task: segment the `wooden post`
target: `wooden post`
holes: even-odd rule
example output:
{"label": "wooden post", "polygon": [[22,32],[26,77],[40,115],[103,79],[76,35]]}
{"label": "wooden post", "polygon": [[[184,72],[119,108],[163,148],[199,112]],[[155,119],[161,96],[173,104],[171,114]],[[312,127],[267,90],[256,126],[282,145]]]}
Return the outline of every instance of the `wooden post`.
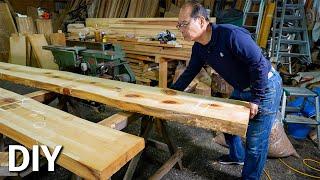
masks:
{"label": "wooden post", "polygon": [[159,67],[159,87],[164,88],[168,87],[167,86],[167,82],[168,66],[168,61],[166,59],[162,58],[160,58]]}
{"label": "wooden post", "polygon": [[[146,140],[150,133],[152,129],[154,122],[152,117],[148,116],[144,116],[141,121],[141,127],[140,134],[139,136],[144,138],[146,142]],[[127,170],[125,175],[123,179],[126,180],[131,180],[133,176],[137,165],[143,152],[142,150],[141,152],[134,157],[130,162]]]}

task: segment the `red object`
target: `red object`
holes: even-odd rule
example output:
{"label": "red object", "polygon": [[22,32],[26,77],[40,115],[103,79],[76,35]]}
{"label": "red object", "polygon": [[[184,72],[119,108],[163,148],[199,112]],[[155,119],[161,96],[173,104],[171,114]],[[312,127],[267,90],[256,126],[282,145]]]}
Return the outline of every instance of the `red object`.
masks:
{"label": "red object", "polygon": [[46,12],[45,12],[40,16],[44,19],[50,19],[50,13]]}

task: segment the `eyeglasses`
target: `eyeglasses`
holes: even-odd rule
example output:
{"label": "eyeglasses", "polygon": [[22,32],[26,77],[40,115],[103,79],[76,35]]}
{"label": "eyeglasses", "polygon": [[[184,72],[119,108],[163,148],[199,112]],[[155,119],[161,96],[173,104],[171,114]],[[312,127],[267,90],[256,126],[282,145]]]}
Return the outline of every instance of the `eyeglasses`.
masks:
{"label": "eyeglasses", "polygon": [[185,21],[181,23],[178,23],[176,26],[176,28],[180,30],[181,28],[185,28],[190,24],[191,20],[189,22],[185,22]]}
{"label": "eyeglasses", "polygon": [[192,19],[197,20],[195,19],[199,18],[199,16],[198,16],[191,18],[188,22],[186,21],[182,21],[180,24],[178,21],[178,24],[176,26],[177,29],[181,30],[181,28],[185,28],[190,24]]}

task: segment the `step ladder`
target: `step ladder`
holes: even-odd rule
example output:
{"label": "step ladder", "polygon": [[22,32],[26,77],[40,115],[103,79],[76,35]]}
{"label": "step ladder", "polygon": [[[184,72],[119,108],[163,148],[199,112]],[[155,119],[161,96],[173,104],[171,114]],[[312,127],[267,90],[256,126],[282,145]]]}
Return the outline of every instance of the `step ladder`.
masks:
{"label": "step ladder", "polygon": [[[243,27],[247,29],[247,30],[251,32],[252,36],[255,40],[257,42],[259,38],[260,30],[263,17],[264,10],[265,4],[265,0],[246,0],[243,10]],[[251,22],[251,24],[247,24],[249,23],[250,20]],[[254,10],[257,9],[258,9],[258,11]]]}
{"label": "step ladder", "polygon": [[311,63],[311,58],[310,47],[307,29],[306,19],[303,0],[295,0],[297,1],[289,0],[277,0],[277,5],[273,23],[272,45],[272,49],[271,56],[274,57],[275,63],[283,65],[288,65],[288,70],[291,75],[292,73],[292,60],[298,60],[302,63],[307,65]]}
{"label": "step ladder", "polygon": [[[306,88],[300,87],[283,87],[283,92],[281,110],[281,119],[283,123],[289,123],[306,124],[314,126],[316,126],[317,135],[318,141],[318,147],[320,150],[320,126],[319,105],[319,98],[318,94]],[[288,96],[295,97],[304,97],[305,99],[310,97],[315,99],[314,100],[316,112],[316,113],[314,118],[308,118],[301,116],[286,114],[289,113],[295,113],[300,112],[302,107],[287,107],[287,97],[290,97]]]}

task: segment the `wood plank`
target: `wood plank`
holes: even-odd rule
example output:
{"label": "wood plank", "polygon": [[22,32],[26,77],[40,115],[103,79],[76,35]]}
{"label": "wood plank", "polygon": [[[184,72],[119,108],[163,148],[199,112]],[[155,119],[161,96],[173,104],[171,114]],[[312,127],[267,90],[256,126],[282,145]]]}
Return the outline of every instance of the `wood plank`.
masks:
{"label": "wood plank", "polygon": [[32,18],[30,17],[16,17],[16,21],[18,29],[18,32],[24,34],[32,34],[36,33],[36,29]]}
{"label": "wood plank", "polygon": [[127,112],[119,112],[97,123],[99,124],[113,129],[120,130],[121,130],[128,126],[127,125],[133,121],[138,119],[139,117],[139,115],[135,113]]}
{"label": "wood plank", "polygon": [[47,20],[48,19],[36,19],[36,26],[38,34],[44,34],[47,39],[50,36],[48,35],[53,33],[53,28],[51,19]]}
{"label": "wood plank", "polygon": [[11,33],[9,35],[12,33],[17,33],[17,30],[12,17],[8,6],[7,3],[0,3],[0,24],[1,32]]}
{"label": "wood plank", "polygon": [[42,103],[46,103],[45,102],[53,100],[53,99],[57,97],[56,96],[57,94],[53,92],[42,90],[38,90],[40,91],[37,91],[23,95],[25,96],[35,100]]}
{"label": "wood plank", "polygon": [[26,44],[26,37],[22,35],[12,35],[10,38],[10,54],[9,63],[15,64],[22,65],[26,66],[27,53]]}
{"label": "wood plank", "polygon": [[8,62],[9,58],[10,46],[10,35],[13,33],[17,33],[17,31],[12,17],[8,6],[7,3],[0,3],[0,61],[7,62]]}
{"label": "wood plank", "polygon": [[165,60],[167,59],[162,58],[160,59],[159,68],[159,87],[166,88],[167,86],[167,82],[168,66],[168,61]]}
{"label": "wood plank", "polygon": [[189,125],[225,132],[238,135],[245,136],[249,118],[249,112],[248,103],[234,100],[200,96],[161,88],[141,86],[134,84],[86,76],[68,72],[28,67],[4,63],[0,63],[0,79],[7,80],[16,83],[47,90],[83,99],[95,101],[121,109],[126,111],[139,113],[152,116],[163,119],[175,121]]}
{"label": "wood plank", "polygon": [[257,41],[260,47],[266,48],[272,24],[273,17],[275,8],[275,3],[268,3],[266,8],[262,22],[262,24],[259,36],[257,37],[259,38],[258,41]]}
{"label": "wood plank", "polygon": [[0,88],[1,95],[0,104],[1,115],[0,113],[0,133],[20,143],[29,148],[32,148],[32,145],[46,145],[51,149],[58,145],[62,145],[63,149],[59,157],[56,162],[63,167],[76,174],[86,179],[107,179],[116,172],[144,148],[144,141],[142,138],[96,124],[43,104],[36,101]]}
{"label": "wood plank", "polygon": [[32,51],[33,51],[39,64],[41,68],[50,69],[58,69],[58,65],[54,62],[54,58],[51,51],[45,50],[42,49],[42,46],[47,46],[48,44],[43,34],[34,34],[32,35],[28,35],[28,38],[30,42],[32,47]]}
{"label": "wood plank", "polygon": [[162,179],[162,177],[166,175],[174,166],[178,161],[182,159],[183,155],[183,153],[181,149],[178,149],[161,167],[157,170],[157,172],[150,177],[149,180],[157,180]]}
{"label": "wood plank", "polygon": [[100,4],[99,8],[100,6],[98,14],[98,18],[103,18],[104,14],[105,7],[106,1],[107,0],[101,0]]}
{"label": "wood plank", "polygon": [[53,33],[49,35],[49,37],[51,45],[57,45],[66,46],[66,41],[65,34],[63,33]]}

